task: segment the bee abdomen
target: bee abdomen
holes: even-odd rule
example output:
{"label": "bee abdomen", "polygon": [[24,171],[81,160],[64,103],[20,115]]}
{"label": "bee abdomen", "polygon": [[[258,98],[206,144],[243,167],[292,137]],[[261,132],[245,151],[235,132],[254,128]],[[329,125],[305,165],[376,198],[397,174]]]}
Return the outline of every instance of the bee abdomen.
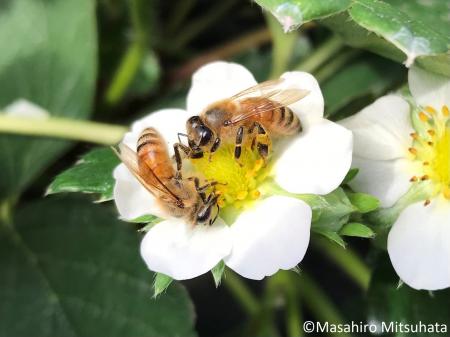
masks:
{"label": "bee abdomen", "polygon": [[136,150],[139,156],[144,152],[148,152],[150,149],[154,151],[160,152],[160,149],[165,149],[165,144],[163,144],[161,136],[157,130],[153,128],[145,128],[141,133],[138,139],[137,144],[137,148]]}
{"label": "bee abdomen", "polygon": [[281,133],[286,134],[294,134],[299,132],[303,129],[302,128],[300,121],[296,114],[289,108],[284,106],[277,109],[278,111],[279,116],[278,123],[278,127]]}

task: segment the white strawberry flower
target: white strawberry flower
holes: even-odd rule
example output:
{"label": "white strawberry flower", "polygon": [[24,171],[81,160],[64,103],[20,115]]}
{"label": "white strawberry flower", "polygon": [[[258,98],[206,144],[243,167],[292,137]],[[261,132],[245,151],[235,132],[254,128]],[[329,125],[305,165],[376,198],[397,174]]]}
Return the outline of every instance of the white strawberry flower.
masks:
{"label": "white strawberry flower", "polygon": [[392,264],[403,282],[416,289],[436,290],[450,287],[450,126],[449,122],[450,90],[450,79],[413,67],[409,72],[409,87],[414,99],[412,106],[400,96],[394,95],[384,96],[352,117],[342,121],[342,125],[352,130],[355,138],[353,166],[360,168],[360,172],[351,184],[354,188],[374,195],[379,198],[384,207],[401,206],[403,202],[395,203],[402,197],[424,194],[426,200],[412,202],[400,213],[388,235],[388,251]]}
{"label": "white strawberry flower", "polygon": [[[323,118],[324,102],[318,83],[312,75],[302,72],[289,72],[282,75],[286,85],[308,90],[310,94],[290,107],[299,117],[303,125],[303,132],[298,136],[290,138],[285,150],[277,149],[277,156],[270,161],[275,164],[262,167],[258,158],[249,156],[240,167],[231,155],[227,157],[226,145],[221,146],[210,163],[195,165],[205,175],[217,180],[226,180],[227,184],[221,186],[225,204],[240,209],[232,222],[226,223],[220,216],[212,226],[204,225],[191,226],[176,218],[168,218],[152,227],[146,234],[141,244],[141,254],[149,269],[168,275],[177,280],[193,278],[210,270],[222,260],[234,271],[245,277],[258,280],[275,273],[280,269],[288,270],[296,266],[305,255],[309,242],[312,210],[306,203],[296,198],[276,195],[270,195],[258,189],[265,179],[272,178],[285,190],[297,194],[327,194],[339,186],[350,167],[352,154],[352,136],[350,131]],[[245,67],[234,63],[214,62],[200,68],[193,76],[192,85],[187,98],[187,110],[167,109],[154,112],[133,124],[130,132],[125,135],[123,142],[134,150],[138,136],[145,127],[154,126],[166,139],[172,156],[172,144],[177,141],[177,132],[184,132],[187,119],[193,115],[197,115],[208,105],[217,100],[229,97],[258,83]],[[124,165],[120,164],[114,171],[115,180],[114,198],[121,217],[129,220],[148,214],[162,216],[153,197],[141,186]]]}

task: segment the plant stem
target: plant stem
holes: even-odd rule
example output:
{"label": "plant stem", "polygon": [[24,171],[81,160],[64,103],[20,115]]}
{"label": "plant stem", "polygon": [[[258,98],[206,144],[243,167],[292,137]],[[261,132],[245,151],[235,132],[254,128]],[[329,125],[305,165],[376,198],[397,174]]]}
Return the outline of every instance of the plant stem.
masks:
{"label": "plant stem", "polygon": [[167,25],[168,36],[175,34],[191,11],[195,5],[197,1],[195,0],[178,0],[175,6],[173,7],[174,9]]}
{"label": "plant stem", "polygon": [[215,2],[213,8],[206,13],[202,16],[192,21],[192,23],[185,25],[183,29],[179,33],[177,38],[172,41],[170,50],[177,51],[185,46],[201,32],[205,30],[209,26],[214,23],[223,15],[234,6],[237,0],[229,0],[227,1]]}
{"label": "plant stem", "polygon": [[[299,277],[296,283],[299,287],[300,296],[304,299],[305,303],[309,308],[316,318],[323,322],[327,322],[335,324],[344,324],[344,320],[335,306],[332,302],[323,291],[323,290],[319,288],[313,280],[303,271]],[[338,336],[345,336],[350,337],[347,333],[342,333]]]}
{"label": "plant stem", "polygon": [[315,246],[317,247],[332,260],[341,267],[344,272],[363,290],[367,290],[369,285],[371,275],[370,270],[357,254],[350,249],[349,248],[345,249],[339,246],[324,239],[319,238],[312,241]]}
{"label": "plant stem", "polygon": [[83,141],[106,145],[113,145],[120,141],[128,128],[122,126],[86,121],[53,117],[45,119],[36,119],[13,117],[0,113],[0,132],[36,136],[43,136]]}
{"label": "plant stem", "polygon": [[316,71],[319,67],[329,59],[335,55],[344,45],[341,39],[337,36],[333,36],[330,38],[320,46],[304,60],[295,67],[295,70],[303,71],[311,73]]}
{"label": "plant stem", "polygon": [[294,46],[296,41],[297,35],[295,32],[289,33],[285,33],[282,28],[278,21],[270,14],[266,12],[265,16],[268,27],[271,33],[273,43],[272,48],[272,66],[270,78],[278,78],[281,74],[287,70]]}
{"label": "plant stem", "polygon": [[232,294],[235,299],[239,302],[241,306],[244,310],[249,316],[253,316],[257,314],[260,310],[260,306],[259,302],[253,294],[248,288],[238,275],[229,269],[227,269],[224,275],[223,279],[223,283]]}
{"label": "plant stem", "polygon": [[315,73],[315,76],[319,83],[322,83],[333,75],[344,65],[349,61],[361,53],[361,51],[353,49],[351,49],[343,52],[338,55],[331,61]]}
{"label": "plant stem", "polygon": [[269,42],[271,38],[269,30],[266,28],[261,28],[243,35],[220,46],[212,49],[190,60],[182,66],[171,73],[169,77],[171,81],[176,82],[184,80],[190,77],[194,71],[204,64],[217,60],[227,59],[242,52],[251,48],[254,48]]}
{"label": "plant stem", "polygon": [[284,298],[285,302],[285,319],[286,329],[288,337],[299,337],[303,336],[301,311],[299,305],[299,295],[295,284],[294,273],[291,271],[280,270],[268,280],[267,288],[272,288],[270,292],[273,293],[280,292]]}
{"label": "plant stem", "polygon": [[106,93],[105,99],[108,104],[113,105],[120,101],[125,94],[129,86],[135,77],[145,55],[147,48],[147,33],[143,22],[141,16],[142,0],[129,0],[130,6],[130,13],[134,36],[134,38],[124,55],[118,67],[110,85]]}

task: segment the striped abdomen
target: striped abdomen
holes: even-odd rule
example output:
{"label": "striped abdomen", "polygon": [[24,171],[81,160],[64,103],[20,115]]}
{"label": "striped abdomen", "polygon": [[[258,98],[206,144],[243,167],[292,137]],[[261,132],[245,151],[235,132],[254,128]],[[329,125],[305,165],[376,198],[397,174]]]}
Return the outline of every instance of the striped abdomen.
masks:
{"label": "striped abdomen", "polygon": [[[301,122],[295,113],[289,108],[285,106],[281,106],[278,103],[265,98],[250,98],[249,101],[254,99],[254,102],[246,102],[251,109],[252,105],[264,106],[264,111],[254,117],[252,121],[257,121],[261,123],[271,135],[277,136],[290,135],[296,134],[302,131]],[[262,105],[260,100],[264,100],[265,101]]]}
{"label": "striped abdomen", "polygon": [[153,170],[154,174],[161,180],[170,179],[174,177],[175,171],[172,165],[165,140],[163,138],[159,132],[154,128],[150,127],[143,130],[140,135],[137,142],[137,153],[139,162],[145,162],[146,165]]}

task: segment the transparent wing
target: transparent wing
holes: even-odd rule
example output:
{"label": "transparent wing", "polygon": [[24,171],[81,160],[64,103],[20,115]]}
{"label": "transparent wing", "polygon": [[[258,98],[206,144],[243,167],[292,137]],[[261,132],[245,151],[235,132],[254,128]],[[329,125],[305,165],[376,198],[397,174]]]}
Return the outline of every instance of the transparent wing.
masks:
{"label": "transparent wing", "polygon": [[281,89],[283,88],[277,88],[283,81],[278,80],[272,81],[264,82],[254,87],[244,90],[243,94],[240,93],[232,97],[238,100],[243,112],[232,117],[227,123],[227,125],[235,124],[259,114],[278,108],[290,105],[300,100],[309,94],[309,91],[295,88]]}
{"label": "transparent wing", "polygon": [[181,201],[156,175],[153,170],[144,163],[139,166],[137,154],[126,145],[120,142],[118,149],[113,148],[113,150],[130,171],[147,190],[155,196],[158,197],[164,195],[168,197],[177,203]]}

